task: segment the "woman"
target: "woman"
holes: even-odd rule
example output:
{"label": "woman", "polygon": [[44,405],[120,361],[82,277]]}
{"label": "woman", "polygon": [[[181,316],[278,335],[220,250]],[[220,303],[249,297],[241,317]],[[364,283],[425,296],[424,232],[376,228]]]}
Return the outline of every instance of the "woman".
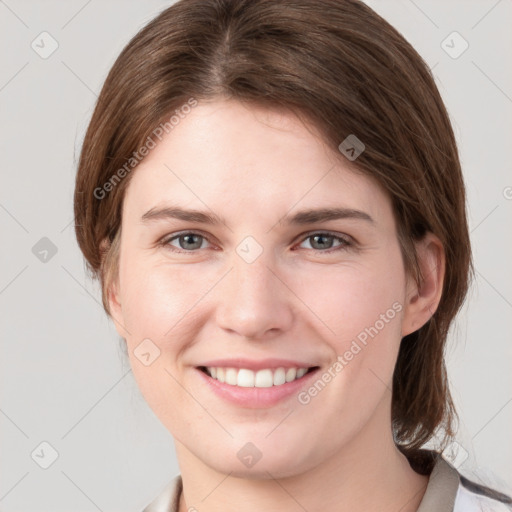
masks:
{"label": "woman", "polygon": [[[456,144],[445,107],[426,64],[398,32],[362,2],[354,0],[180,0],[148,24],[125,47],[106,79],[83,143],[75,190],[76,236],[92,274],[101,280],[104,305],[126,345],[135,378],[145,399],[174,438],[181,473],[144,511],[289,510],[469,511],[510,509],[511,498],[465,479],[439,455],[453,440],[456,415],[445,374],[444,348],[450,324],[464,301],[472,268],[463,179]],[[438,440],[438,451],[421,448],[431,440]]]}

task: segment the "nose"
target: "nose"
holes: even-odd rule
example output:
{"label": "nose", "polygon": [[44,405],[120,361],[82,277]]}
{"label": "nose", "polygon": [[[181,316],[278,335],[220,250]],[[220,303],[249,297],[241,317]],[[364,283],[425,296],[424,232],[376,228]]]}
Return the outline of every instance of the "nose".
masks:
{"label": "nose", "polygon": [[237,335],[252,340],[262,340],[270,337],[274,337],[289,329],[293,320],[293,294],[285,280],[276,270],[268,265],[269,259],[264,257],[265,253],[251,264],[236,256],[233,261],[233,268],[217,291],[216,321],[218,326],[233,335]]}

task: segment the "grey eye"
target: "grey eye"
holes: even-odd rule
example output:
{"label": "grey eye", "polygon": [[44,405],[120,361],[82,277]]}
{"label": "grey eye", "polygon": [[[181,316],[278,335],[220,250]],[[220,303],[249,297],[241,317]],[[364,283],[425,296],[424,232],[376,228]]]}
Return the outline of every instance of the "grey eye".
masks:
{"label": "grey eye", "polygon": [[[348,241],[341,237],[327,233],[318,233],[307,236],[302,243],[311,240],[310,244],[311,248],[316,250],[323,251],[331,249],[342,248],[351,244]],[[333,245],[334,240],[338,240],[340,243]]]}
{"label": "grey eye", "polygon": [[177,248],[182,249],[188,251],[192,251],[196,249],[200,249],[203,241],[205,239],[202,235],[193,233],[187,233],[178,235],[168,240],[166,243],[175,247],[177,246],[171,244],[172,241],[177,240],[179,244]]}

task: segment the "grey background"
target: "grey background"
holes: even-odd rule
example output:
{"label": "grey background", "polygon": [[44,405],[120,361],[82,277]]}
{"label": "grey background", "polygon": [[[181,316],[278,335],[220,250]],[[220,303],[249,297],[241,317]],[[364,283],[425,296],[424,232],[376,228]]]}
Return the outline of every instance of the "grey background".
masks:
{"label": "grey background", "polygon": [[[0,293],[2,349],[0,411],[0,511],[140,511],[178,471],[172,439],[140,395],[118,341],[117,333],[103,312],[99,287],[87,278],[73,232],[72,196],[79,148],[99,90],[111,65],[128,40],[169,3],[159,0],[57,1],[0,0],[1,76],[0,80],[2,180],[0,192],[0,222],[2,234]],[[367,3],[402,32],[430,65],[450,114],[459,143],[469,196],[469,214],[477,275],[471,294],[451,334],[448,352],[450,382],[461,420],[455,452],[449,455],[462,473],[512,493],[512,374],[512,284],[509,266],[511,259],[512,176],[509,156],[512,112],[511,24],[512,4],[510,0],[449,1],[373,0]],[[56,51],[44,60],[30,45],[45,30],[59,43]],[[461,40],[446,38],[455,30],[469,43],[469,49],[454,59],[440,46],[445,39],[452,53],[462,48]],[[47,237],[58,252],[41,253],[48,244]],[[41,466],[51,462],[54,449],[59,458],[45,470]]]}

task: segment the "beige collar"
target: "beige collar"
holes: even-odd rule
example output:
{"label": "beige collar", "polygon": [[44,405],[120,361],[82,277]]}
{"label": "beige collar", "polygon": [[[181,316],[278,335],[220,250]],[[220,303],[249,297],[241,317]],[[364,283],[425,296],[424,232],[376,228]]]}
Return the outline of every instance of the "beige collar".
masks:
{"label": "beige collar", "polygon": [[416,512],[453,512],[456,497],[460,482],[460,476],[455,468],[439,455],[436,458],[435,465],[430,475],[426,491]]}

